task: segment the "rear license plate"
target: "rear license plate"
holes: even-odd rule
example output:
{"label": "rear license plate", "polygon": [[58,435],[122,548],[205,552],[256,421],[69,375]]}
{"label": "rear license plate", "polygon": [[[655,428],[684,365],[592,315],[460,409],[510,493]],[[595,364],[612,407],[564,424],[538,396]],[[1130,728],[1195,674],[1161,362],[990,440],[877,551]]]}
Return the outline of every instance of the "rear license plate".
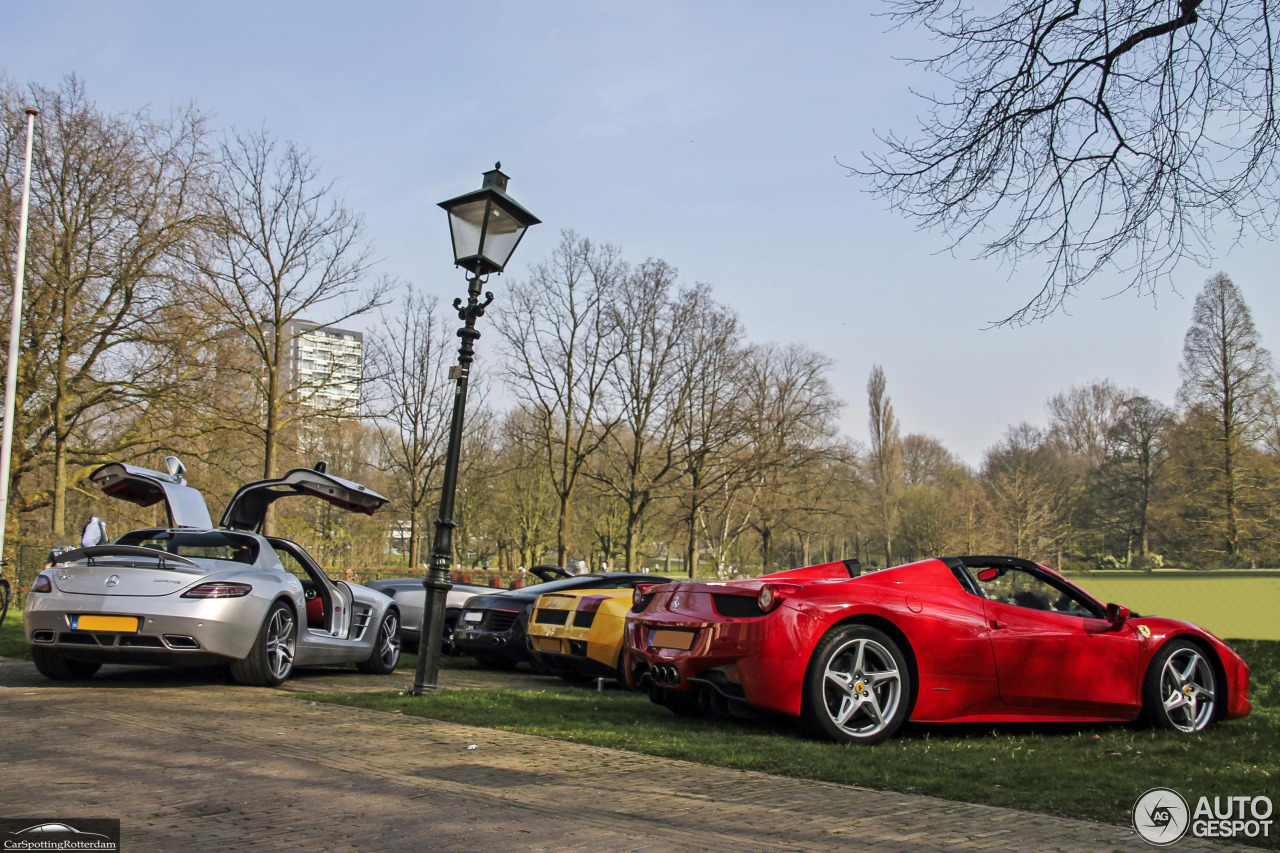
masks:
{"label": "rear license plate", "polygon": [[535,638],[538,650],[559,653],[562,649],[561,643],[559,639],[541,637]]}
{"label": "rear license plate", "polygon": [[483,614],[479,612],[465,612],[462,617],[464,622],[471,623],[478,623],[482,620]]}
{"label": "rear license plate", "polygon": [[139,629],[140,620],[136,617],[105,616],[95,615],[83,615],[73,617],[71,621],[72,630],[113,632],[126,633],[136,633]]}
{"label": "rear license plate", "polygon": [[650,642],[651,647],[674,649],[686,651],[690,649],[696,632],[662,629],[653,631]]}

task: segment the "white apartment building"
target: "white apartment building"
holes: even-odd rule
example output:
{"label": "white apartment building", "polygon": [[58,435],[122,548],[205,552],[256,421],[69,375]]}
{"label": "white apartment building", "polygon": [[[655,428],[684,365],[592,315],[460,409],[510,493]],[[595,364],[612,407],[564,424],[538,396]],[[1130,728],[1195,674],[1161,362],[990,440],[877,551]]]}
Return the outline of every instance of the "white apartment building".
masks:
{"label": "white apartment building", "polygon": [[329,327],[301,320],[293,320],[285,324],[285,334],[289,344],[288,361],[291,381],[298,387],[298,396],[314,409],[337,410],[344,414],[355,415],[359,413],[363,372],[363,333]]}

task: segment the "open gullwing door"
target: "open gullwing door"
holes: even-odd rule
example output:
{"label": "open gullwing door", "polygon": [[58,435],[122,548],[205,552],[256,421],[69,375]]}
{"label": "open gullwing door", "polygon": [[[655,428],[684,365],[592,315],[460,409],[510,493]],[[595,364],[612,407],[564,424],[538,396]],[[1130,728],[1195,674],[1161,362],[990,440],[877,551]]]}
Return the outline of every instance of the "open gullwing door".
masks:
{"label": "open gullwing door", "polygon": [[170,469],[170,474],[123,463],[111,463],[101,466],[89,475],[89,479],[98,485],[106,495],[145,507],[164,501],[168,512],[169,526],[211,530],[213,525],[204,498],[199,491],[187,485],[182,476],[186,469],[174,456],[165,459]]}
{"label": "open gullwing door", "polygon": [[349,511],[371,515],[389,500],[362,485],[327,473],[327,465],[322,462],[312,469],[302,468],[292,469],[280,478],[257,481],[242,486],[231,499],[220,520],[220,527],[260,532],[268,509],[277,499],[297,495],[310,495]]}

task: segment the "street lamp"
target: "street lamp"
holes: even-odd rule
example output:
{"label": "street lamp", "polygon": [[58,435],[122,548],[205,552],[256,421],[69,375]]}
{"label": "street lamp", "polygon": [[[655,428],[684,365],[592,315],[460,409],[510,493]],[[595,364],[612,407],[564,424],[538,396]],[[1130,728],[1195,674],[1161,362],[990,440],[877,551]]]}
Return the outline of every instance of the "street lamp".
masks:
{"label": "street lamp", "polygon": [[448,572],[452,559],[453,512],[461,447],[469,369],[474,357],[474,341],[481,336],[474,324],[494,299],[492,292],[484,292],[484,302],[480,301],[481,288],[490,274],[502,272],[527,229],[541,221],[505,193],[509,177],[500,171],[500,162],[484,175],[482,189],[439,203],[448,213],[456,266],[468,270],[468,300],[455,299],[453,305],[464,325],[456,334],[462,339],[457,365],[450,370],[450,378],[457,381],[439,510],[428,572],[424,578],[425,598],[415,682],[410,695],[436,692],[447,594],[451,587]]}

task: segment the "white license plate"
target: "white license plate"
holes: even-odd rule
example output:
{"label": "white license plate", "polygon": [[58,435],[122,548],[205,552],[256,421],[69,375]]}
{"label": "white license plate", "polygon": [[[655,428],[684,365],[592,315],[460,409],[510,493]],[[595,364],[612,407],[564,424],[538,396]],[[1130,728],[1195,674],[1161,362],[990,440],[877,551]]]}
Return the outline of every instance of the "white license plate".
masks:
{"label": "white license plate", "polygon": [[483,614],[480,612],[465,612],[462,617],[464,622],[473,623],[478,623],[482,620]]}

